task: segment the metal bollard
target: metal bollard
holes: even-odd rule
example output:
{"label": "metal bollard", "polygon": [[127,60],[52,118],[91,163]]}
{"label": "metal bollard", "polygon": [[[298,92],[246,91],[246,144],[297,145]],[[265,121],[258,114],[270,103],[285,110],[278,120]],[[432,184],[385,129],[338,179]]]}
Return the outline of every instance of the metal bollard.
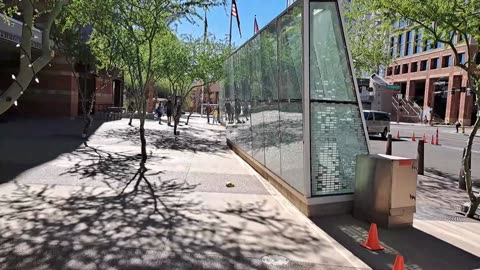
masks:
{"label": "metal bollard", "polygon": [[424,175],[424,142],[423,140],[419,140],[418,143],[417,153],[418,167],[418,174],[420,175]]}
{"label": "metal bollard", "polygon": [[390,134],[388,134],[386,148],[386,155],[392,155],[392,135]]}

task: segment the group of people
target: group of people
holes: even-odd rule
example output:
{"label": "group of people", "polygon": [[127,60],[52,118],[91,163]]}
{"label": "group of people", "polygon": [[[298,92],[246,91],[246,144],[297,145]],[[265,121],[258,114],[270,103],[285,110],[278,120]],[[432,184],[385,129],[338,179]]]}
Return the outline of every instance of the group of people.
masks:
{"label": "group of people", "polygon": [[209,104],[211,103],[207,103],[206,109],[207,119],[207,123],[210,124],[210,116],[212,116],[212,124],[218,124],[219,122],[219,118],[218,120],[219,115],[218,112],[218,108],[211,108],[213,107]]}
{"label": "group of people", "polygon": [[160,105],[156,108],[155,113],[159,121],[160,126],[162,123],[162,117],[166,112],[167,118],[167,122],[168,126],[171,126],[171,124],[173,113],[173,104],[170,97],[169,97],[164,105],[162,103],[158,104]]}

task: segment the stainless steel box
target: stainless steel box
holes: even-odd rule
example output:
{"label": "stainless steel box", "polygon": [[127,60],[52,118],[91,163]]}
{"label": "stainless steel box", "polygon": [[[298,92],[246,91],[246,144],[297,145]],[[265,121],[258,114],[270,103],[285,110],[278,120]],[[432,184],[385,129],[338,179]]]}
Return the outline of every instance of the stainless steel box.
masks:
{"label": "stainless steel box", "polygon": [[391,228],[396,227],[411,226],[413,222],[413,215],[416,210],[417,160],[415,159],[384,155],[358,155],[356,165],[356,178],[354,199],[353,212],[354,217],[370,222],[376,223],[380,226]]}

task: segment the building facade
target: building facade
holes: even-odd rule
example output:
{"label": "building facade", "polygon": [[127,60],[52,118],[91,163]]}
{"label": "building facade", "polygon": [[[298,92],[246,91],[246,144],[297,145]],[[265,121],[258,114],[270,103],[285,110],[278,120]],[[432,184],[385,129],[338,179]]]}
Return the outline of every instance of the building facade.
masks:
{"label": "building facade", "polygon": [[[93,113],[105,110],[109,107],[123,107],[123,79],[103,76],[90,72],[79,72],[83,68],[78,66],[73,70],[71,64],[67,62],[60,52],[56,52],[55,58],[43,69],[37,73],[38,82],[32,81],[27,89],[17,102],[17,106],[13,106],[6,112],[6,116],[49,117],[75,117],[83,113],[81,107],[82,102],[79,90],[79,86],[89,94],[95,93]],[[17,74],[21,55],[20,49],[16,46],[20,41],[21,36],[22,22],[14,18],[5,17],[0,13],[0,96],[13,83],[12,74]],[[41,29],[34,28],[35,33],[32,51],[32,61],[41,54]],[[76,79],[80,77],[80,84]]]}
{"label": "building facade", "polygon": [[[455,66],[455,57],[452,50],[444,47],[442,43],[430,41],[422,42],[422,31],[415,31],[405,22],[399,22],[394,26],[404,30],[401,34],[391,37],[389,43],[389,53],[395,61],[386,69],[386,80],[391,83],[400,86],[401,96],[394,98],[393,103],[397,105],[397,109],[394,114],[399,112],[403,118],[406,111],[401,109],[402,105],[410,108],[420,108],[420,113],[416,119],[418,121],[426,116],[436,122],[452,124],[459,120],[465,125],[472,125],[476,119],[477,108],[473,105],[475,98],[473,93],[467,89],[468,78],[467,73],[460,68]],[[475,53],[475,51],[468,52],[467,48],[460,36],[454,35],[454,39],[457,44],[457,48],[460,55],[460,62],[465,63],[469,53]]]}
{"label": "building facade", "polygon": [[356,156],[369,153],[366,129],[361,112],[361,102],[352,70],[352,61],[347,49],[339,1],[298,0],[283,13],[271,22],[229,57],[225,63],[226,75],[220,94],[221,122],[226,125],[226,132],[229,145],[286,196],[292,203],[309,216],[334,214],[350,212],[353,202]]}

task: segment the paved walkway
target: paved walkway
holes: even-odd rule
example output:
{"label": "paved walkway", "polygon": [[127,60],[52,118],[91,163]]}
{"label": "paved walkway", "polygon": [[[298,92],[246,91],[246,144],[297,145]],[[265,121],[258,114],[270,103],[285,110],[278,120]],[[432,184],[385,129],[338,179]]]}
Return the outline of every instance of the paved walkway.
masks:
{"label": "paved walkway", "polygon": [[318,218],[313,219],[318,226],[350,250],[356,256],[361,259],[374,269],[392,269],[392,265],[397,254],[403,255],[405,259],[405,269],[416,270],[422,269],[427,270],[433,269],[438,270],[471,270],[480,268],[480,221],[467,218],[458,214],[461,204],[469,200],[466,193],[457,188],[457,183],[445,178],[428,173],[424,176],[419,176],[417,190],[417,211],[414,217],[414,223],[412,228],[393,229],[389,230],[379,228],[378,232],[380,241],[385,250],[380,252],[370,252],[359,245],[367,236],[370,224],[353,218],[349,215]]}
{"label": "paved walkway", "polygon": [[[369,269],[365,264],[300,213],[226,146],[223,127],[204,125],[205,119],[192,118],[190,126],[180,127],[181,135],[174,139],[172,129],[153,121],[147,121],[146,128],[149,158],[145,177],[154,188],[159,210],[154,213],[153,200],[145,181],[140,183],[140,192],[119,197],[120,192],[137,171],[139,160],[139,141],[136,128],[127,126],[127,120],[108,122],[98,127],[85,146],[79,138],[81,124],[74,121],[36,121],[2,124],[0,128],[0,220],[0,269]],[[235,188],[226,188],[226,182],[234,182]],[[263,257],[267,255],[279,255],[283,257]]]}

